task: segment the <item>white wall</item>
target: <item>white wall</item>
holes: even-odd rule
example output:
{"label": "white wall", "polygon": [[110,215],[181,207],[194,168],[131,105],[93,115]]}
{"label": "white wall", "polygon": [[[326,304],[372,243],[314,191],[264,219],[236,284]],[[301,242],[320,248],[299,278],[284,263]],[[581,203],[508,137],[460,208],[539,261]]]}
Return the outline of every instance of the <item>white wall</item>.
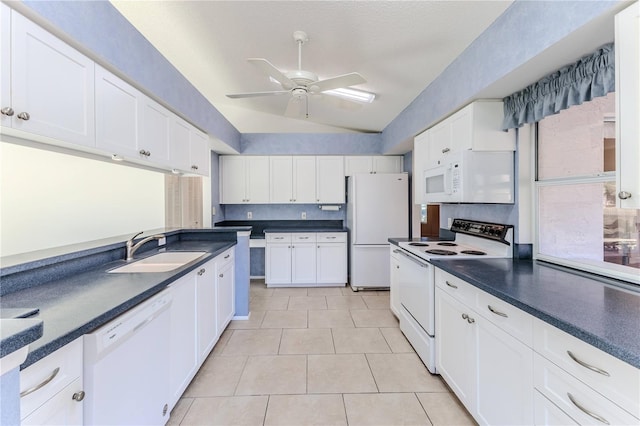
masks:
{"label": "white wall", "polygon": [[71,244],[163,227],[165,222],[164,177],[162,173],[106,162],[2,142],[0,146],[0,255],[4,256]]}

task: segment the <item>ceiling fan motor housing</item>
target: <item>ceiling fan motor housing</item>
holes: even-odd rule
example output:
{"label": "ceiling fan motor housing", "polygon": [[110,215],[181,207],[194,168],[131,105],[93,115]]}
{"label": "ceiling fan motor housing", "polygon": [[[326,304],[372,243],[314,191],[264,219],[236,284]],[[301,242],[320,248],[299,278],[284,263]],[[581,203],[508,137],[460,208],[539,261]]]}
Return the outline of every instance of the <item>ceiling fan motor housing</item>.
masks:
{"label": "ceiling fan motor housing", "polygon": [[285,74],[290,80],[294,81],[297,85],[302,86],[307,86],[312,83],[319,81],[317,75],[311,72],[303,70],[295,70]]}

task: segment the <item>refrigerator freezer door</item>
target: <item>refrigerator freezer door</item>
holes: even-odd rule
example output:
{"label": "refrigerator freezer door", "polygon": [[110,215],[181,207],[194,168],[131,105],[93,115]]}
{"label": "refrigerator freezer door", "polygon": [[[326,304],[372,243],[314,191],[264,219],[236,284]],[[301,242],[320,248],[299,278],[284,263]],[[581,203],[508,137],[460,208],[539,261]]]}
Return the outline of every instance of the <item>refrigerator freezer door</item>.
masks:
{"label": "refrigerator freezer door", "polygon": [[366,246],[351,245],[350,261],[351,263],[350,272],[350,284],[352,289],[376,287],[390,287],[390,275],[389,246],[388,245]]}
{"label": "refrigerator freezer door", "polygon": [[408,237],[408,174],[363,174],[349,177],[348,225],[351,232],[351,244],[362,245],[379,245],[388,243],[388,238],[395,237]]}

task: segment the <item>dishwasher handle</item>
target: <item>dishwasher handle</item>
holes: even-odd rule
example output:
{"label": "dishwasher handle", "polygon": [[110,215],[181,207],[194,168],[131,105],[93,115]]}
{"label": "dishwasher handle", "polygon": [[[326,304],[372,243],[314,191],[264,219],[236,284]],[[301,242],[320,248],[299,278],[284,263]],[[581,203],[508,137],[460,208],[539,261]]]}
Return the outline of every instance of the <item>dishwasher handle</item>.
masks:
{"label": "dishwasher handle", "polygon": [[[415,263],[419,265],[420,267],[427,268],[429,267],[429,264],[421,261],[408,254],[401,250],[398,250],[397,252],[410,260]],[[396,252],[395,249],[394,252]]]}

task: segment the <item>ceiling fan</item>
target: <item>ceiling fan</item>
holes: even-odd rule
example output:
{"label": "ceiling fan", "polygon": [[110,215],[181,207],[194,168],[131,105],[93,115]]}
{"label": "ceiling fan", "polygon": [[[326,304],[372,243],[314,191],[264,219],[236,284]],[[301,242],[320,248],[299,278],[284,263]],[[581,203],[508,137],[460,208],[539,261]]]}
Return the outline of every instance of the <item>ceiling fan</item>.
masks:
{"label": "ceiling fan", "polygon": [[[248,61],[255,65],[271,78],[281,84],[284,90],[228,94],[226,96],[233,99],[266,96],[274,96],[287,94],[291,95],[285,112],[285,116],[296,117],[300,115],[302,103],[304,102],[306,115],[308,119],[308,95],[323,94],[333,94],[326,92],[338,89],[342,89],[367,82],[360,74],[355,72],[326,79],[319,80],[317,74],[302,69],[302,45],[309,40],[306,33],[302,31],[295,31],[292,36],[298,45],[298,70],[282,72],[267,60],[263,58],[249,58]],[[371,102],[375,96],[372,92],[362,92],[364,102]],[[347,100],[353,99],[343,98]]]}

